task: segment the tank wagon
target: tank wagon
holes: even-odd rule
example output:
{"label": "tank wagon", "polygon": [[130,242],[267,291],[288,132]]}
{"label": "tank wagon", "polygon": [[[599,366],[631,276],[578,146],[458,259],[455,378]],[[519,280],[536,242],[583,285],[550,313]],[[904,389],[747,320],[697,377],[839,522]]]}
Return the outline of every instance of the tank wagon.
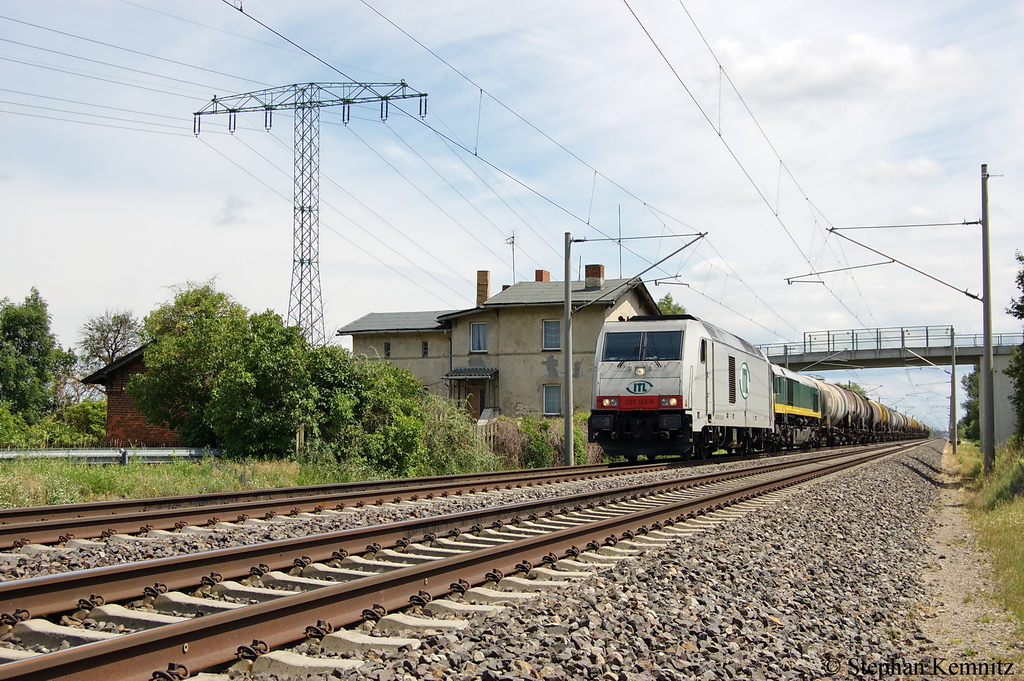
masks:
{"label": "tank wagon", "polygon": [[601,444],[607,456],[621,455],[630,460],[682,455],[703,458],[718,450],[743,454],[800,448],[926,437],[929,429],[915,420],[839,386],[773,365],[750,343],[690,314],[665,316],[637,316],[625,321],[606,322],[598,339],[593,377],[594,401],[588,423],[588,440]]}

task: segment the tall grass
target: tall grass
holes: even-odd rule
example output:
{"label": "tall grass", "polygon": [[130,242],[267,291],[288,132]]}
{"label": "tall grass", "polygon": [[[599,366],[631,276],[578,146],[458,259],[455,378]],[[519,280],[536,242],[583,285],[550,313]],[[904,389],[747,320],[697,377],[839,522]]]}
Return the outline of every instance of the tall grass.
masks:
{"label": "tall grass", "polygon": [[[475,424],[460,404],[429,395],[423,400],[424,418],[423,441],[405,473],[381,467],[381,463],[355,447],[344,447],[314,439],[305,451],[289,460],[227,459],[210,458],[200,461],[184,461],[165,464],[87,465],[60,459],[29,459],[0,461],[0,507],[4,508],[199,494],[213,492],[287,487],[394,478],[404,475],[429,476],[501,470],[562,463],[562,420],[527,417],[515,421],[499,420],[493,450],[477,434]],[[601,461],[600,448],[585,442],[586,414],[576,415],[575,463]]]}
{"label": "tall grass", "polygon": [[970,517],[979,544],[989,551],[999,584],[999,595],[1002,601],[1024,627],[1024,494],[1024,443],[1016,435],[1007,445],[996,452],[995,466],[992,474],[984,477],[981,451],[972,443],[964,442],[958,449],[958,461],[961,475],[968,480],[971,494]]}
{"label": "tall grass", "polygon": [[187,461],[164,464],[90,465],[58,459],[25,459],[0,462],[0,507],[6,508],[101,501],[118,499],[189,495],[211,492],[255,489],[299,485],[302,471],[299,463],[286,461],[222,461],[211,457],[201,462]]}

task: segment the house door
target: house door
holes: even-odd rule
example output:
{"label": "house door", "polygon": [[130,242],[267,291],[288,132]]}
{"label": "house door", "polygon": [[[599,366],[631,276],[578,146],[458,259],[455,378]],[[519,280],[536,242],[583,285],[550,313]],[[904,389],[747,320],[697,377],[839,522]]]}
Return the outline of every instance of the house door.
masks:
{"label": "house door", "polygon": [[467,400],[470,414],[472,418],[479,419],[483,410],[487,408],[487,392],[485,380],[472,380],[467,382]]}

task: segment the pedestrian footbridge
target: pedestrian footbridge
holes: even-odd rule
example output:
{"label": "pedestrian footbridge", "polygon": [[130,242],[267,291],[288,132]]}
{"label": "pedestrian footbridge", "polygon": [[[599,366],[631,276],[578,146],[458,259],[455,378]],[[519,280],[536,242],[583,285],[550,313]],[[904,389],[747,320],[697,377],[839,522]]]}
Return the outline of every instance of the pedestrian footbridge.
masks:
{"label": "pedestrian footbridge", "polygon": [[[799,372],[899,367],[948,366],[954,362],[958,365],[980,365],[983,348],[983,334],[959,334],[950,326],[915,326],[882,328],[805,332],[801,342],[757,346],[772,362]],[[1015,415],[1010,400],[1012,381],[1002,372],[1008,365],[1013,346],[1024,344],[1024,333],[993,334],[993,384],[995,396],[995,441],[1001,444],[1014,433]]]}

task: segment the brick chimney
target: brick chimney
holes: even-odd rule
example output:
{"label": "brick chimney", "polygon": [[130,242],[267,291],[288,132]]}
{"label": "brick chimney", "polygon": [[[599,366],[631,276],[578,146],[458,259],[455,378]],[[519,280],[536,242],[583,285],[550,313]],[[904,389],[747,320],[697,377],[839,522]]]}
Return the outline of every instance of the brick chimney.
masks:
{"label": "brick chimney", "polygon": [[589,264],[585,266],[585,287],[589,289],[592,288],[602,288],[604,281],[604,266],[599,264]]}
{"label": "brick chimney", "polygon": [[550,272],[545,270],[535,270],[535,282],[551,282]]}
{"label": "brick chimney", "polygon": [[477,274],[476,301],[476,306],[481,307],[490,296],[490,272],[485,270],[479,270]]}

